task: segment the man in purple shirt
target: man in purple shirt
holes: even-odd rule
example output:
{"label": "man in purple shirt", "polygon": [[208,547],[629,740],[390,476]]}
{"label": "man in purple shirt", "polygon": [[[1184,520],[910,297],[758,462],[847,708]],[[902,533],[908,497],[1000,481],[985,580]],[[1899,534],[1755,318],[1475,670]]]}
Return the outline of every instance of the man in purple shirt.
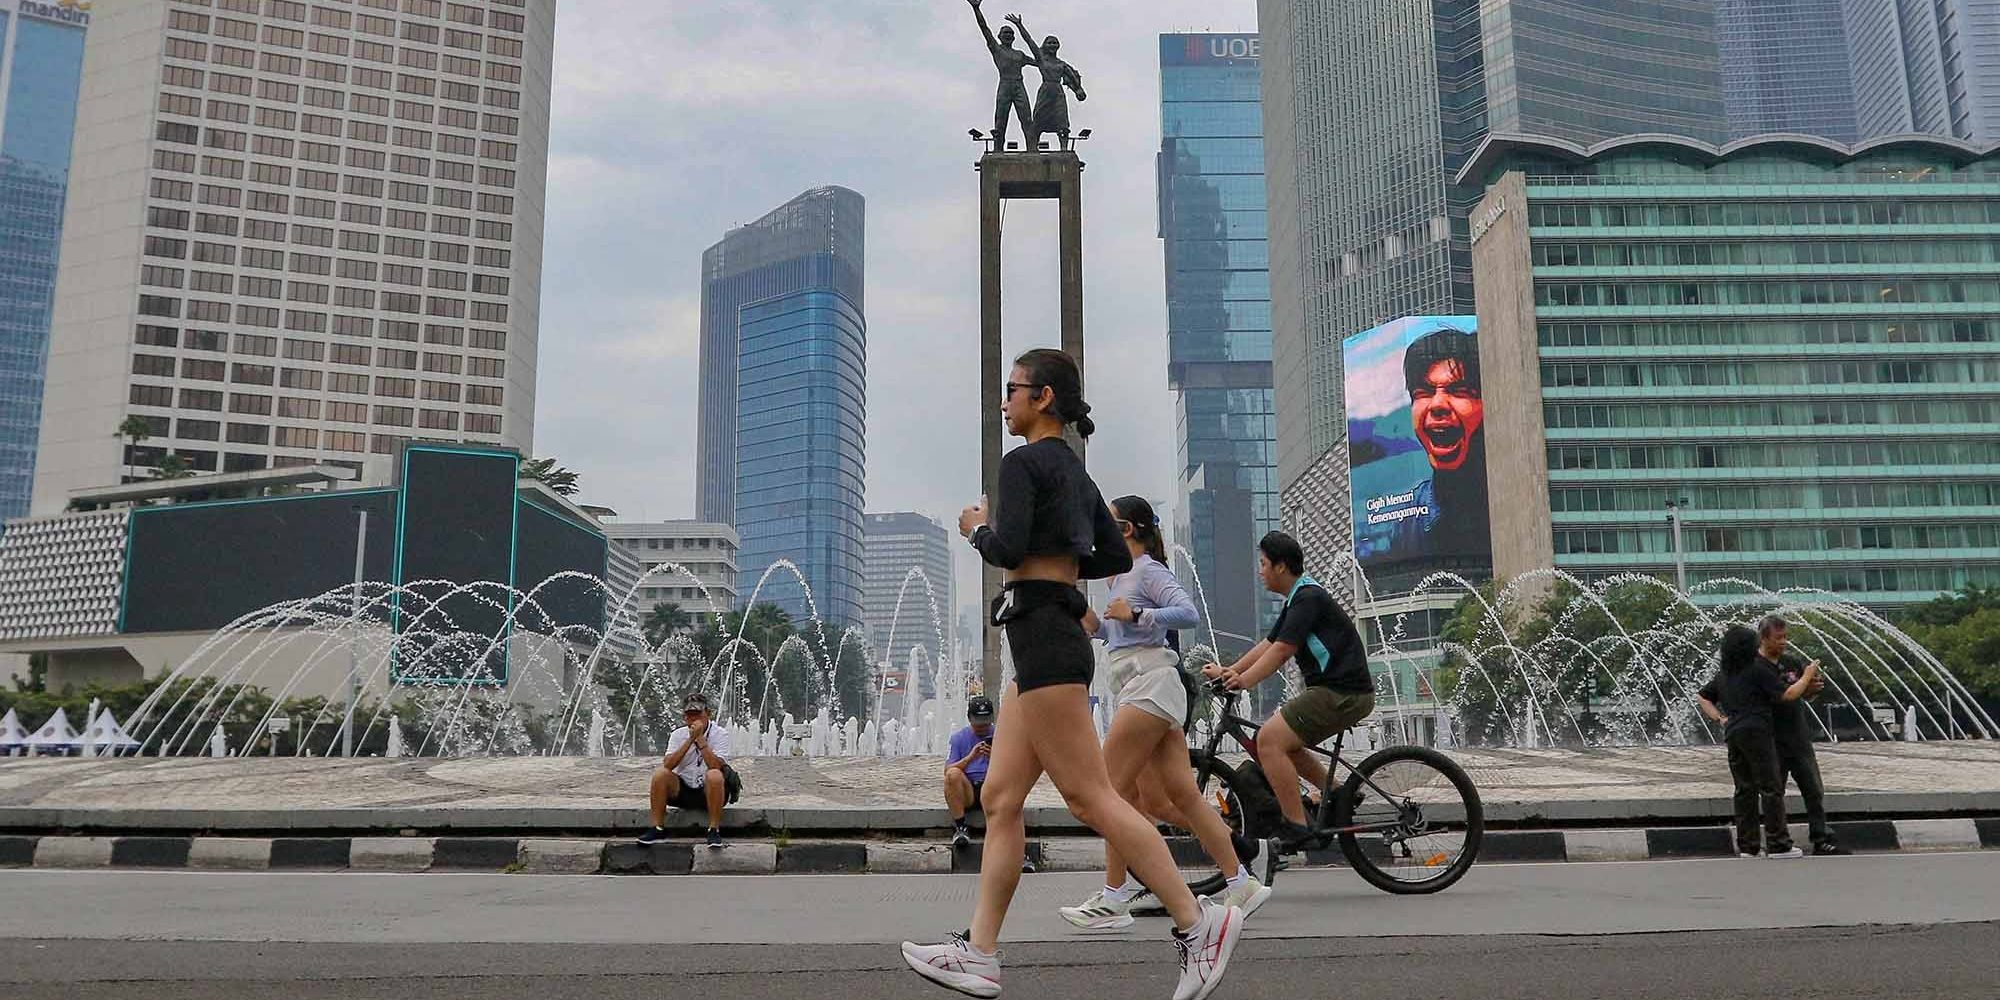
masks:
{"label": "man in purple shirt", "polygon": [[970,844],[970,838],[965,818],[968,811],[980,809],[980,792],[987,774],[994,730],[995,709],[991,700],[983,695],[974,695],[967,702],[968,725],[954,733],[950,740],[944,779],[944,792],[953,823],[953,847],[962,849]]}

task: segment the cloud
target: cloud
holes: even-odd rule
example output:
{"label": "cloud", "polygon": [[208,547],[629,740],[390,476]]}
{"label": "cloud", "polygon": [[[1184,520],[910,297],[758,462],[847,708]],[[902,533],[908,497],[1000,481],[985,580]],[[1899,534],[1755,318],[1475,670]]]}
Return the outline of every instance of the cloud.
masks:
{"label": "cloud", "polygon": [[[558,20],[535,449],[581,472],[586,498],[634,517],[693,516],[701,252],[728,231],[815,185],[844,184],[867,198],[868,509],[918,510],[948,524],[979,491],[980,408],[998,402],[978,373],[977,149],[964,132],[991,124],[993,71],[966,5],[958,0],[684,0],[564,0]],[[1036,33],[1056,32],[1088,83],[1089,101],[1071,106],[1073,123],[1096,131],[1085,147],[1086,380],[1100,429],[1090,451],[1090,467],[1105,489],[1171,500],[1177,495],[1175,399],[1167,389],[1164,290],[1153,181],[1159,130],[1157,33],[1187,29],[1254,30],[1254,3],[1234,0],[1219,15],[1212,0],[1101,0],[1087,6],[1025,11]],[[1054,203],[1010,205],[1005,283],[1008,351],[1057,342]],[[961,548],[958,603],[972,604],[977,567]]]}

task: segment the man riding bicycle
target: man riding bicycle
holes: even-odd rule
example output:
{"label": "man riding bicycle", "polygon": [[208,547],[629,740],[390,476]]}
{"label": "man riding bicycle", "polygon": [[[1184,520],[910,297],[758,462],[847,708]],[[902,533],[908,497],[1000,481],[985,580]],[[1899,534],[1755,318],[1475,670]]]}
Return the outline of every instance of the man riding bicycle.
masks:
{"label": "man riding bicycle", "polygon": [[1321,585],[1303,573],[1304,551],[1293,537],[1274,530],[1259,541],[1259,574],[1268,591],[1286,596],[1284,607],[1268,636],[1229,667],[1208,666],[1203,673],[1235,690],[1247,690],[1277,672],[1289,658],[1297,663],[1306,688],[1286,703],[1257,733],[1257,758],[1269,779],[1284,819],[1276,838],[1284,853],[1295,853],[1316,838],[1297,791],[1301,774],[1317,789],[1327,786],[1327,769],[1308,749],[1357,724],[1374,710],[1374,690],[1363,643],[1356,626]]}

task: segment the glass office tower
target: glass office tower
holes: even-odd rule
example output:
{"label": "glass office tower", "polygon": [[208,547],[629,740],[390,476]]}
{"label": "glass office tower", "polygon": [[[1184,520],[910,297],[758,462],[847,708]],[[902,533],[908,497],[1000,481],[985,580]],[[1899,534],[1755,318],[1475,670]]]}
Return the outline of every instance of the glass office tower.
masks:
{"label": "glass office tower", "polygon": [[854,625],[863,623],[863,531],[866,330],[859,304],[834,290],[818,289],[793,292],[747,306],[741,312],[735,516],[739,536],[739,593],[747,597],[772,564],[785,559],[796,565],[812,592],[810,606],[796,576],[782,570],[768,578],[756,601],[781,605],[801,623],[815,607],[823,621]]}
{"label": "glass office tower", "polygon": [[[866,327],[862,293],[864,205],[861,195],[837,186],[808,191],[756,222],[734,230],[704,256],[698,503],[702,519],[732,524],[740,535],[738,594],[746,604],[770,565],[787,559],[803,573],[821,619],[855,626],[863,622],[862,579]],[[811,610],[797,577],[780,569],[754,600],[778,604],[802,622]]]}
{"label": "glass office tower", "polygon": [[[1164,242],[1169,348],[1169,386],[1178,392],[1179,502],[1174,538],[1191,552],[1211,623],[1223,650],[1246,648],[1250,643],[1220,633],[1260,636],[1276,610],[1253,572],[1255,542],[1277,526],[1269,287],[1258,36],[1251,34],[1162,34],[1160,38],[1162,142],[1158,160],[1159,233]],[[1176,568],[1192,586],[1185,564]]]}
{"label": "glass office tower", "polygon": [[697,507],[699,520],[735,525],[737,431],[741,310],[752,303],[803,290],[828,290],[840,294],[858,310],[863,308],[865,202],[860,194],[836,185],[809,190],[752,223],[732,230],[703,254],[697,477]]}
{"label": "glass office tower", "polygon": [[1857,137],[1853,73],[1841,0],[1715,0],[1716,31],[1730,139],[1779,132],[1802,133],[1850,143]]}
{"label": "glass office tower", "polygon": [[0,11],[0,520],[27,515],[33,483],[43,389],[77,102],[89,13],[53,6],[24,4],[15,12]]}

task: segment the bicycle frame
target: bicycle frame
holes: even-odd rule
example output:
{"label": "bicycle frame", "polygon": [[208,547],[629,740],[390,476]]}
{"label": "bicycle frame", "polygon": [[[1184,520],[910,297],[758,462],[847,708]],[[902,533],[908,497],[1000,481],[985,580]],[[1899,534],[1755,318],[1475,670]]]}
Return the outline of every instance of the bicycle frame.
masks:
{"label": "bicycle frame", "polygon": [[[1331,826],[1338,769],[1344,766],[1349,773],[1360,773],[1340,754],[1345,732],[1336,735],[1332,751],[1316,746],[1306,746],[1306,751],[1328,759],[1327,776],[1318,810],[1311,824],[1314,834],[1322,836],[1376,832],[1396,829],[1404,825],[1400,819],[1395,822]],[[1222,695],[1221,721],[1210,736],[1197,779],[1197,788],[1205,788],[1209,776],[1217,765],[1216,752],[1224,736],[1229,735],[1254,760],[1261,762],[1254,737],[1263,725],[1235,713],[1234,708],[1240,693],[1226,690]],[[1366,775],[1362,775],[1362,782],[1387,802],[1394,803],[1396,799]]]}

